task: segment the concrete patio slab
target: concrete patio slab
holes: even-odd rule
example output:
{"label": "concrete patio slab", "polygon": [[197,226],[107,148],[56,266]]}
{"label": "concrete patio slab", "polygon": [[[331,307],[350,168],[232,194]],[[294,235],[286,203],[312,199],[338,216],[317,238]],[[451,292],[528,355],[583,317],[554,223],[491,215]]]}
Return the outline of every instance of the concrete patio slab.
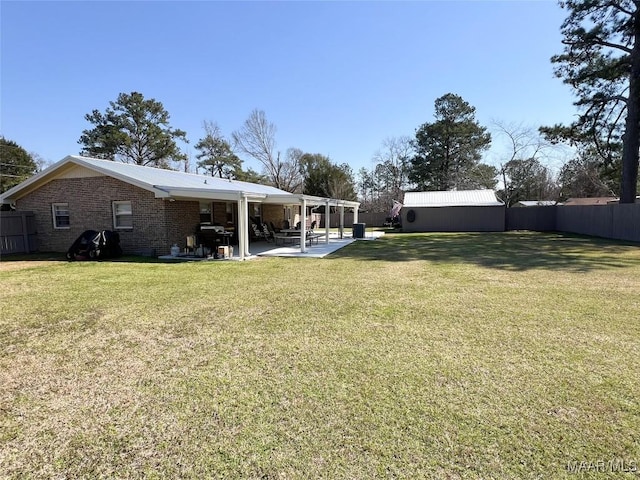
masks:
{"label": "concrete patio slab", "polygon": [[255,248],[250,248],[252,254],[263,257],[288,257],[311,258],[322,258],[356,241],[370,240],[374,240],[384,235],[384,232],[372,231],[374,232],[366,232],[365,238],[359,239],[352,238],[351,235],[344,235],[342,239],[336,234],[330,234],[328,244],[321,238],[318,243],[307,246],[306,252],[302,253],[299,246],[280,246],[276,247],[272,244],[267,243],[259,246],[266,249],[259,251]]}
{"label": "concrete patio slab", "polygon": [[[384,232],[375,231],[365,232],[365,238],[357,239],[352,238],[351,234],[344,235],[341,239],[337,233],[331,233],[328,244],[321,238],[318,243],[307,247],[306,252],[302,253],[299,246],[277,246],[273,243],[263,241],[250,243],[250,249],[251,255],[244,258],[247,260],[263,257],[287,257],[310,258],[322,258],[356,241],[365,241],[374,240],[384,235]],[[169,255],[165,255],[158,257],[159,259],[177,261],[220,261],[239,260],[237,246],[234,246],[234,256],[226,259],[219,259],[182,256],[176,257]]]}

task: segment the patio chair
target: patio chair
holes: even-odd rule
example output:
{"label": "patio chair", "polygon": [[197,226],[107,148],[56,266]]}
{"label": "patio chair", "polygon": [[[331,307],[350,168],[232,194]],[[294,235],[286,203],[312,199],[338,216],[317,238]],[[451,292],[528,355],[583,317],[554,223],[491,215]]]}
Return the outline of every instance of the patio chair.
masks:
{"label": "patio chair", "polygon": [[262,223],[262,231],[264,235],[264,238],[269,242],[275,241],[274,240],[274,233],[270,231],[268,226],[266,223]]}
{"label": "patio chair", "polygon": [[256,223],[252,222],[251,225],[252,229],[251,231],[253,235],[253,239],[257,239],[264,238],[264,232],[260,229]]}

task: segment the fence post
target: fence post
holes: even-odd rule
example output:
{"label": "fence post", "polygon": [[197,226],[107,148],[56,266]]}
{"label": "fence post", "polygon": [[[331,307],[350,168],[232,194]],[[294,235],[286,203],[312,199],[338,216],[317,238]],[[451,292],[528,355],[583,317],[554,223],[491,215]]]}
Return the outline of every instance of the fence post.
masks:
{"label": "fence post", "polygon": [[30,253],[29,236],[28,228],[27,224],[26,213],[22,212],[21,215],[22,228],[24,247],[25,253]]}

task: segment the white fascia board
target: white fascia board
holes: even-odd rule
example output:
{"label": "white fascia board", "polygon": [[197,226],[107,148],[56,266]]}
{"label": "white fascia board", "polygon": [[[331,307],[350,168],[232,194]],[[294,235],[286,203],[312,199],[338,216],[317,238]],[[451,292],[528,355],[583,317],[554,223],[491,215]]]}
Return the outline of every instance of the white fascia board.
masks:
{"label": "white fascia board", "polygon": [[[332,198],[314,196],[302,194],[293,194],[289,199],[290,203],[302,205],[303,201],[309,206],[323,206],[327,205],[327,203],[331,206],[343,206],[356,208],[360,206],[360,202],[351,201]],[[295,200],[292,203],[291,200]]]}
{"label": "white fascia board", "polygon": [[186,188],[176,188],[165,186],[156,186],[153,188],[159,193],[156,193],[156,198],[169,198],[189,200],[213,200],[234,201],[238,201],[241,192],[225,190],[224,191],[208,189]]}
{"label": "white fascia board", "polygon": [[247,199],[248,202],[262,203],[269,196],[266,194],[259,194],[248,192],[241,192],[241,196]]}
{"label": "white fascia board", "polygon": [[159,192],[156,196],[158,198],[170,198],[186,200],[205,200],[238,201],[242,198],[246,198],[249,202],[261,202],[268,196],[265,194],[259,194],[234,190],[219,190],[209,189],[191,188],[185,187],[177,188],[165,186],[156,186],[153,187]]}
{"label": "white fascia board", "polygon": [[343,206],[353,208],[359,208],[360,204],[360,202],[350,201],[342,200],[338,200],[337,203],[338,206]]}
{"label": "white fascia board", "polygon": [[265,198],[262,201],[263,203],[289,205],[301,205],[305,203],[309,206],[325,206],[328,202],[330,206],[344,206],[356,208],[360,206],[360,202],[351,201],[314,196],[302,194],[267,194]]}
{"label": "white fascia board", "polygon": [[291,205],[297,205],[301,204],[301,199],[300,201],[299,195],[293,194],[267,194],[262,201],[264,203],[274,204]]}

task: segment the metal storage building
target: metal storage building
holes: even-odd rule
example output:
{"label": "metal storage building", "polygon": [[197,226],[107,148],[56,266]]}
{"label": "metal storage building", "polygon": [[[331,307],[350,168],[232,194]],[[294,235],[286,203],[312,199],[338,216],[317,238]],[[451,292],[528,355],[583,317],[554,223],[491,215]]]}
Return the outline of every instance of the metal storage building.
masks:
{"label": "metal storage building", "polygon": [[472,232],[505,231],[505,204],[497,198],[494,190],[465,190],[463,191],[443,191],[409,192],[405,193],[404,202],[401,212],[403,231],[408,232]]}

